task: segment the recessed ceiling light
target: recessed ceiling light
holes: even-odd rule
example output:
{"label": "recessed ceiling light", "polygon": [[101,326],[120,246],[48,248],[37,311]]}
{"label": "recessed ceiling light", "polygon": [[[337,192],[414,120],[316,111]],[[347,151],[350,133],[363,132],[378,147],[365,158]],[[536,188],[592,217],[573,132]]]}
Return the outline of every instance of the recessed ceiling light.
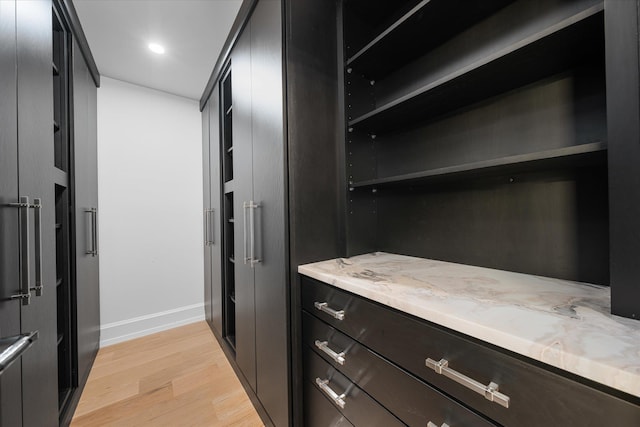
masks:
{"label": "recessed ceiling light", "polygon": [[153,52],[159,54],[163,54],[165,53],[165,49],[163,46],[156,43],[150,43],[148,46],[149,49]]}

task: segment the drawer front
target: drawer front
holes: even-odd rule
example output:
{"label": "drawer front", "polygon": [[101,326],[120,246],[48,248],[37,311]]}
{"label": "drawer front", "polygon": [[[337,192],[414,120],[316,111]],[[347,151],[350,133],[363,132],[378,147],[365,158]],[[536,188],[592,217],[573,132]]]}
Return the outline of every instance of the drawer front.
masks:
{"label": "drawer front", "polygon": [[[499,423],[506,426],[574,425],[589,426],[615,425],[620,426],[640,426],[640,406],[564,377],[476,341],[452,333],[442,328],[309,278],[303,276],[302,287],[303,308],[418,377]],[[467,388],[427,367],[425,363],[427,358],[437,361],[446,359],[450,368],[484,385],[488,385],[493,382],[499,385],[499,391],[510,398],[508,409]],[[342,320],[315,308],[315,302],[326,302],[332,310],[345,310]]]}
{"label": "drawer front", "polygon": [[304,427],[326,427],[330,426],[341,427],[354,427],[330,402],[311,381],[304,381],[304,415]]}
{"label": "drawer front", "polygon": [[[444,422],[450,426],[465,426],[492,427],[492,424],[463,406],[445,396],[431,387],[382,358],[370,350],[330,326],[303,311],[303,342],[345,375],[402,421],[410,426],[425,427],[429,421],[440,427]],[[317,346],[316,342],[320,343],[327,342],[327,348],[336,353],[344,352],[342,365]]]}
{"label": "drawer front", "polygon": [[[313,385],[320,393],[354,425],[372,427],[376,426],[387,427],[404,426],[401,422],[367,394],[306,346],[303,350],[305,381]],[[341,400],[345,403],[342,408],[329,396],[333,392],[337,396],[344,394]],[[321,389],[317,381],[326,381],[325,390]]]}

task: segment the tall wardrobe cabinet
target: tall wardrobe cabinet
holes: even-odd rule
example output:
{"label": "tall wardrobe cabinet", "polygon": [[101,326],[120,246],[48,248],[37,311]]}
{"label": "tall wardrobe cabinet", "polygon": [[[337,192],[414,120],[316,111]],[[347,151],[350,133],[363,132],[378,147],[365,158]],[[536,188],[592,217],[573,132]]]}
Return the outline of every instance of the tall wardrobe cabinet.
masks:
{"label": "tall wardrobe cabinet", "polygon": [[70,421],[97,351],[99,326],[97,252],[96,117],[96,87],[99,83],[99,76],[71,1],[66,0],[0,1],[0,426],[46,426],[67,425]]}
{"label": "tall wardrobe cabinet", "polygon": [[336,140],[337,72],[335,53],[335,9],[320,6],[324,0],[305,1],[260,0],[244,2],[202,98],[204,147],[205,297],[209,322],[265,424],[278,426],[297,425],[298,409],[296,389],[299,378],[293,330],[298,327],[297,311],[290,308],[299,299],[298,276],[291,266],[339,254],[337,206],[340,200],[337,178]]}

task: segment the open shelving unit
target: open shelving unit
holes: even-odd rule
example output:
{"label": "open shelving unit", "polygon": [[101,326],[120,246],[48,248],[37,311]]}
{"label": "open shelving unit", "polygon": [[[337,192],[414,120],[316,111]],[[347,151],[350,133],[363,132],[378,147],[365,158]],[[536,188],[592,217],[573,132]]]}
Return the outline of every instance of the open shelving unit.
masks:
{"label": "open shelving unit", "polygon": [[224,338],[235,351],[235,304],[235,259],[234,236],[234,202],[233,179],[234,175],[233,166],[233,147],[232,124],[233,112],[231,87],[231,69],[229,64],[220,84],[221,125],[221,170],[223,186],[223,243],[222,247],[223,283],[223,321]]}
{"label": "open shelving unit", "polygon": [[381,251],[608,285],[609,263],[608,235],[607,126],[604,20],[604,3],[600,0],[482,1],[442,0],[397,2],[345,0],[343,4],[346,184],[347,191],[347,255]]}

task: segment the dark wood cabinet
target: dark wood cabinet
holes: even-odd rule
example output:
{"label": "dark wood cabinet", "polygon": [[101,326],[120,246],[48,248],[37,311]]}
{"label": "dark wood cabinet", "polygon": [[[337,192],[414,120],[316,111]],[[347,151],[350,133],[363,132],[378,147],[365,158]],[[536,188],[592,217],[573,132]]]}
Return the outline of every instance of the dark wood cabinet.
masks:
{"label": "dark wood cabinet", "polygon": [[[297,328],[299,313],[290,310],[291,302],[298,299],[298,279],[294,265],[337,255],[339,235],[336,208],[340,200],[337,186],[326,185],[336,179],[338,166],[334,163],[337,149],[334,132],[337,115],[335,40],[333,29],[335,25],[335,8],[325,9],[323,0],[296,4],[275,0],[244,1],[244,3],[201,102],[203,111],[220,101],[219,122],[204,132],[219,132],[220,163],[209,162],[209,172],[224,184],[218,207],[222,209],[223,269],[222,332],[219,336],[265,423],[279,426],[299,425],[302,421],[302,395],[293,391],[302,386],[301,367],[297,346],[291,343],[290,327]],[[313,86],[319,96],[311,103],[308,91]],[[318,61],[315,55],[320,55],[329,62]],[[312,234],[317,236],[312,242],[306,239]]]}
{"label": "dark wood cabinet", "polygon": [[[307,353],[313,352],[340,371],[383,406],[408,425],[423,426],[430,421],[436,424],[487,426],[492,425],[516,426],[573,425],[597,426],[611,423],[621,426],[634,426],[640,422],[640,406],[637,398],[573,377],[545,367],[540,363],[493,347],[482,342],[309,278],[303,278],[303,338]],[[443,375],[437,374],[427,363],[428,358],[437,361],[446,358],[451,369],[482,384],[493,382],[499,385],[499,391],[509,398],[507,406],[492,401]],[[341,319],[317,308],[321,301],[342,314]],[[355,424],[345,411],[346,418]],[[335,356],[340,355],[342,364]]]}
{"label": "dark wood cabinet", "polygon": [[[0,377],[0,425],[49,426],[69,423],[98,346],[99,332],[98,276],[97,259],[85,260],[88,240],[93,252],[97,252],[96,215],[87,223],[84,211],[77,212],[72,208],[78,204],[95,213],[97,205],[96,85],[85,61],[91,54],[86,50],[71,47],[79,25],[70,3],[43,0],[34,2],[6,1],[0,5],[1,72],[0,79],[0,107],[2,111],[0,187],[1,259],[0,338],[37,331],[37,339]],[[92,227],[88,236],[84,226]]]}

